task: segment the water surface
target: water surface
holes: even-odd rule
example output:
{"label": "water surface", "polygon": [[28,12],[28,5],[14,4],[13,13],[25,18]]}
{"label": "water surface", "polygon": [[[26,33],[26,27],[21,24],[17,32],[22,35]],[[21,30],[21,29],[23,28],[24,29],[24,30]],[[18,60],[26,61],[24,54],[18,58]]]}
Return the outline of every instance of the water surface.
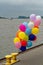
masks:
{"label": "water surface", "polygon": [[[0,58],[4,57],[4,56],[13,52],[18,52],[19,50],[14,47],[13,38],[14,38],[20,24],[24,22],[29,22],[29,19],[15,19],[11,20],[5,19],[0,19]],[[33,46],[35,46],[41,44],[43,41],[43,19],[42,22],[40,26],[40,33],[36,36],[38,36],[37,39],[37,41],[35,42],[33,42]]]}

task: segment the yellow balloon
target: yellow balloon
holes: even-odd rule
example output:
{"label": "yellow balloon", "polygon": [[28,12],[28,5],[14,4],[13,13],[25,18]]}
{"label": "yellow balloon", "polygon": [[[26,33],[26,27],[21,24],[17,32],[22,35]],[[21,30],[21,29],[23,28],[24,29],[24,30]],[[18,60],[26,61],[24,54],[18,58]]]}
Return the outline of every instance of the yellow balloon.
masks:
{"label": "yellow balloon", "polygon": [[25,33],[23,32],[19,32],[18,37],[23,40],[24,40],[25,36]]}
{"label": "yellow balloon", "polygon": [[27,41],[29,40],[28,34],[27,36],[25,33],[25,37],[24,40]]}
{"label": "yellow balloon", "polygon": [[13,42],[14,40],[14,43],[20,42],[20,40],[17,36],[16,38],[14,38]]}
{"label": "yellow balloon", "polygon": [[39,28],[33,28],[32,31],[33,34],[38,34],[39,32]]}

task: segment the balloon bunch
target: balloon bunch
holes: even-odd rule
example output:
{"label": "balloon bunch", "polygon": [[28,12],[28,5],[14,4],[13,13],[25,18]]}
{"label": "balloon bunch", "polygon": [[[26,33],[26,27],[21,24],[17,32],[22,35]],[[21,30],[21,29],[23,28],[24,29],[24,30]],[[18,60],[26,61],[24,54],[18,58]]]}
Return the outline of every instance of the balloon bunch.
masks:
{"label": "balloon bunch", "polygon": [[16,34],[16,36],[13,41],[14,41],[15,47],[21,50],[21,51],[25,51],[27,48],[28,46],[28,48],[32,46],[32,41],[35,41],[37,39],[36,34],[40,33],[39,32],[39,26],[41,22],[41,16],[38,15],[37,17],[35,14],[31,14],[30,17],[30,22],[29,23],[25,22],[21,24],[20,23],[19,29]]}

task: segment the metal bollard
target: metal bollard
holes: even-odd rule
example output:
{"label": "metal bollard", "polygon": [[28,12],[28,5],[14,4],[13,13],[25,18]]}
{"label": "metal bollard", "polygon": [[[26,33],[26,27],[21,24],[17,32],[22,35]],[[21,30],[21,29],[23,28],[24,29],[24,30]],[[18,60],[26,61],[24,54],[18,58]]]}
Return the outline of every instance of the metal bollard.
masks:
{"label": "metal bollard", "polygon": [[2,64],[5,65],[11,65],[11,55],[7,55],[5,56],[6,60],[6,63]]}
{"label": "metal bollard", "polygon": [[18,53],[11,53],[11,55],[6,55],[5,57],[6,59],[6,63],[2,64],[5,65],[11,65],[16,64],[14,63],[21,61],[17,59],[17,57]]}
{"label": "metal bollard", "polygon": [[18,53],[11,53],[12,57],[11,60],[11,64],[13,64],[19,61],[17,58]]}

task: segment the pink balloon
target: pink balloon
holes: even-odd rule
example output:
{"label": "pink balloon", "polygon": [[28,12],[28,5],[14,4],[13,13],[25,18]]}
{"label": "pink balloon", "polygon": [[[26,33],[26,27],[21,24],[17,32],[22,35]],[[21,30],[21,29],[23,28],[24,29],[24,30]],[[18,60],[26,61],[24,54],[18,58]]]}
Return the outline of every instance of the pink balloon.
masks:
{"label": "pink balloon", "polygon": [[24,32],[25,32],[26,28],[26,26],[22,24],[19,26],[19,28],[20,30]]}
{"label": "pink balloon", "polygon": [[17,48],[21,48],[21,44],[22,43],[18,42],[16,43],[15,44],[16,49]]}
{"label": "pink balloon", "polygon": [[41,22],[40,20],[37,20],[34,22],[34,26],[39,26]]}

